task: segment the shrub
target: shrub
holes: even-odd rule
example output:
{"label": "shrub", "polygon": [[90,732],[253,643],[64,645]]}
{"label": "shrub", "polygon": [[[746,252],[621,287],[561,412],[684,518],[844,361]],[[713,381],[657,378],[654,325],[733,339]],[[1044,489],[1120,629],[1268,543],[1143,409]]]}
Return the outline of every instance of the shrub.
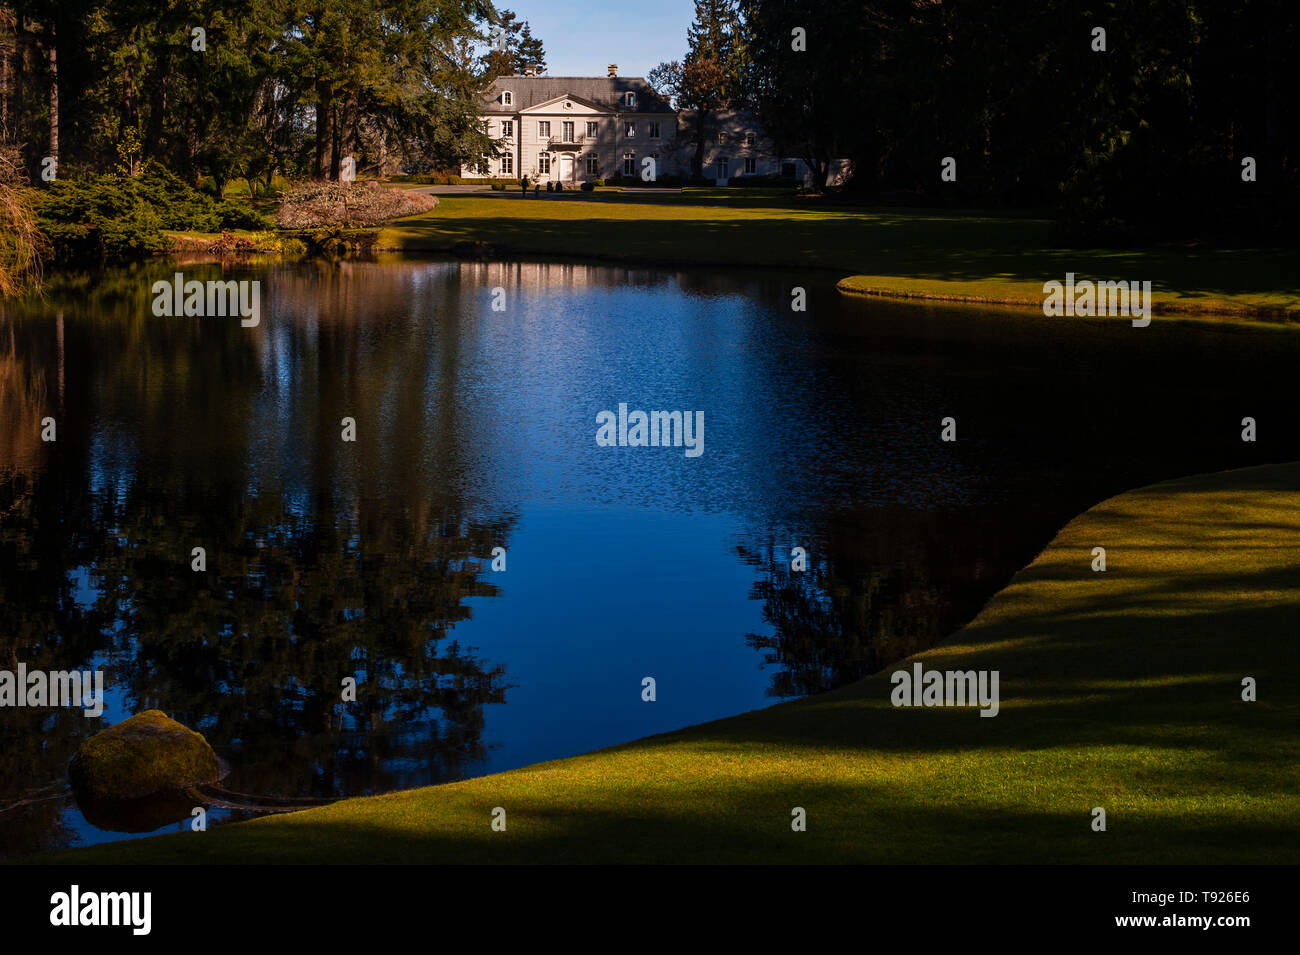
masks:
{"label": "shrub", "polygon": [[238,229],[242,230],[259,231],[270,229],[272,225],[271,219],[254,208],[230,200],[226,200],[217,206],[218,227],[222,230],[231,230]]}
{"label": "shrub", "polygon": [[430,211],[438,205],[437,198],[426,194],[399,189],[387,189],[374,182],[355,184],[328,182],[312,182],[295,187],[285,198],[276,217],[277,224],[284,228],[303,229],[338,227],[376,226],[403,217]]}
{"label": "shrub", "polygon": [[606,185],[606,180],[602,178],[598,178],[593,181],[593,185],[597,187],[602,187]]}
{"label": "shrub", "polygon": [[151,164],[144,173],[130,182],[135,196],[152,206],[157,212],[163,223],[163,228],[184,231],[216,231],[218,227],[217,203],[209,196],[193,188],[169,171],[156,164]]}
{"label": "shrub", "polygon": [[0,297],[17,294],[31,287],[39,286],[41,279],[41,256],[47,249],[47,240],[38,227],[36,221],[36,192],[27,186],[19,151],[16,147],[5,147],[0,150]]}
{"label": "shrub", "polygon": [[594,191],[595,186],[594,182],[584,181],[581,186],[582,191],[590,192]]}
{"label": "shrub", "polygon": [[50,240],[56,262],[130,261],[167,250],[166,231],[217,232],[223,217],[216,202],[156,165],[135,179],[104,175],[55,180],[40,197],[37,221]]}

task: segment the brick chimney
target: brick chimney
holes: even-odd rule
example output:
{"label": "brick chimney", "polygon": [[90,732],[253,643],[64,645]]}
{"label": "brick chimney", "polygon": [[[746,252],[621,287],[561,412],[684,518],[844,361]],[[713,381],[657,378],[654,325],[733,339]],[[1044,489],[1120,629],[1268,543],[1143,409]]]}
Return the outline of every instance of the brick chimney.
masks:
{"label": "brick chimney", "polygon": [[535,77],[537,74],[537,64],[533,63],[530,63],[524,66],[523,76],[528,77]]}
{"label": "brick chimney", "polygon": [[607,75],[609,78],[613,78],[617,77],[617,64],[609,64],[607,68]]}

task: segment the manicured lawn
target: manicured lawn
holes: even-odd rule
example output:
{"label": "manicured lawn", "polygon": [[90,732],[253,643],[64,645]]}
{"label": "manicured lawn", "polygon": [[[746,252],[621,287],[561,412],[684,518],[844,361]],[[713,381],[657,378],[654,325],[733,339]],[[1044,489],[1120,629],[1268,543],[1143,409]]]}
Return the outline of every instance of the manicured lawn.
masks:
{"label": "manicured lawn", "polygon": [[1170,247],[1128,250],[1063,248],[1053,243],[1048,220],[986,214],[891,208],[854,208],[825,205],[767,190],[688,189],[684,193],[656,196],[603,193],[532,197],[495,193],[443,196],[438,210],[398,222],[380,233],[382,247],[412,251],[444,251],[463,241],[485,241],[507,253],[564,255],[679,265],[735,265],[826,270],[820,274],[836,280],[856,275],[845,291],[871,290],[963,300],[1013,302],[1041,308],[1043,282],[1074,272],[1079,279],[1152,280],[1156,311],[1269,312],[1300,319],[1300,255],[1293,249]]}
{"label": "manicured lawn", "polygon": [[[788,862],[1294,863],[1300,839],[1300,571],[1300,463],[1185,478],[1119,495],[1080,515],[961,632],[919,657],[927,668],[1000,671],[1001,713],[986,719],[970,708],[894,708],[888,671],[834,692],[606,750],[452,785],[401,792],[243,824],[40,857],[37,862]],[[1095,574],[1090,566],[1094,546],[1106,547],[1108,570]],[[1259,702],[1241,701],[1241,679],[1257,679]],[[791,832],[792,807],[807,810],[807,832]],[[1091,831],[1092,808],[1107,810],[1108,832]],[[507,831],[489,828],[493,807],[507,809]]]}

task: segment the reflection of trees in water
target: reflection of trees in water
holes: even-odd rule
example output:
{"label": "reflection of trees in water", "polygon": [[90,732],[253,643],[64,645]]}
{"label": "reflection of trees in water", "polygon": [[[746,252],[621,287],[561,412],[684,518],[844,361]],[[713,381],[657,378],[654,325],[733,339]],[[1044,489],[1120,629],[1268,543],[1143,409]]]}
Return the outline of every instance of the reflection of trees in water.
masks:
{"label": "reflection of trees in water", "polygon": [[[0,669],[15,671],[21,661],[30,670],[64,670],[84,667],[102,643],[95,612],[86,613],[76,602],[75,570],[90,547],[89,534],[61,538],[61,529],[81,525],[85,498],[60,492],[55,482],[42,480],[28,471],[0,477]],[[84,718],[81,709],[32,709],[0,708],[0,809],[0,856],[70,845],[72,834],[62,826],[63,801],[46,797],[64,784],[66,764],[82,741],[98,729],[101,723]],[[25,422],[9,420],[0,423],[0,430],[8,426],[26,427]]]}
{"label": "reflection of trees in water", "polygon": [[[817,527],[763,534],[761,542],[741,545],[738,553],[759,571],[749,596],[764,602],[762,613],[772,633],[747,635],[747,643],[762,653],[765,664],[777,666],[768,694],[779,698],[813,694],[852,682],[930,646],[965,623],[1030,557],[1044,526],[1043,516],[1021,510],[983,508],[958,511],[871,510],[822,520]],[[808,550],[808,570],[792,572],[790,550],[796,544]]]}
{"label": "reflection of trees in water", "polygon": [[[396,322],[403,282],[377,287],[358,304],[391,306],[386,321],[366,322],[347,304],[291,284],[280,291],[321,320],[281,325],[279,334],[248,335],[236,322],[152,319],[148,273],[114,273],[76,306],[90,313],[64,327],[39,309],[7,325],[0,439],[6,462],[34,460],[38,466],[0,481],[0,666],[83,670],[103,659],[108,693],[125,692],[127,713],[154,705],[203,732],[233,767],[230,788],[254,794],[337,795],[455,779],[485,753],[483,705],[505,699],[504,671],[455,639],[455,626],[470,617],[469,598],[496,594],[479,565],[496,545],[506,546],[512,520],[467,502],[461,489],[475,486],[482,458],[461,433],[456,323]],[[0,806],[22,798],[34,788],[64,782],[68,758],[102,724],[69,710],[0,710]],[[0,814],[0,852],[27,851],[59,843],[62,805],[46,801]],[[42,410],[38,384],[65,376],[71,383],[56,412]],[[59,416],[58,444],[41,447],[37,425],[44,412]],[[354,414],[361,426],[356,446],[339,442],[339,418]],[[358,679],[357,701],[341,704],[341,680]],[[194,546],[206,548],[206,573],[189,568]],[[193,277],[216,277],[211,265]]]}
{"label": "reflection of trees in water", "polygon": [[[0,431],[0,484],[9,485],[9,490],[17,491],[26,486],[41,459],[40,420],[47,413],[45,377],[41,369],[33,366],[18,352],[13,324],[5,321],[0,327],[0,413],[5,419]],[[0,517],[13,504],[0,501]]]}
{"label": "reflection of trees in water", "polygon": [[[52,579],[44,572],[50,567],[74,567],[81,542],[36,532],[40,526],[55,528],[78,508],[77,501],[40,493],[41,477],[58,447],[41,441],[41,419],[48,415],[59,418],[63,371],[63,315],[51,316],[34,343],[11,313],[18,307],[8,302],[0,316],[0,669],[15,671],[21,661],[30,669],[68,669],[89,658],[95,641],[89,640],[70,578],[61,574]],[[64,767],[91,726],[79,709],[32,709],[7,707],[0,711],[0,809],[0,856],[70,844],[72,834],[63,827],[61,799],[48,798],[62,787]]]}
{"label": "reflection of trees in water", "polygon": [[[0,660],[10,669],[21,659],[31,669],[89,668],[96,653],[105,654],[108,691],[125,690],[131,712],[155,706],[203,732],[234,768],[230,788],[255,794],[342,795],[453,779],[485,755],[483,705],[505,700],[504,667],[486,663],[453,638],[455,625],[471,617],[467,599],[494,595],[498,589],[481,578],[484,557],[508,535],[509,520],[481,521],[453,511],[380,516],[360,506],[342,512],[327,498],[303,515],[275,496],[175,498],[137,486],[105,488],[94,515],[74,512],[71,522],[57,517],[58,500],[40,498],[55,482],[39,482],[28,502],[5,521],[0,539]],[[64,767],[81,740],[103,726],[70,709],[4,711],[0,765],[0,803],[17,800],[35,785],[62,780]],[[27,848],[50,843],[58,817],[50,807],[19,810]],[[200,541],[207,551],[206,573],[190,570],[190,549]],[[341,682],[350,675],[358,682],[357,701],[341,704]],[[0,815],[0,840],[14,826]],[[75,543],[60,554],[60,535]]]}
{"label": "reflection of trees in water", "polygon": [[[503,667],[485,664],[449,636],[457,623],[470,617],[467,598],[495,595],[497,588],[481,579],[479,560],[506,537],[506,521],[480,522],[461,514],[381,516],[364,508],[344,514],[328,499],[319,499],[307,514],[292,513],[276,496],[191,502],[178,522],[171,500],[137,491],[133,497],[107,494],[99,525],[106,529],[98,570],[98,605],[113,622],[115,645],[132,648],[115,671],[140,709],[154,705],[203,730],[220,752],[230,753],[239,788],[255,793],[344,794],[458,777],[467,764],[484,756],[482,705],[504,701]],[[195,574],[188,567],[190,548],[199,541],[207,550],[207,573]],[[357,678],[357,702],[340,704],[343,677]]]}

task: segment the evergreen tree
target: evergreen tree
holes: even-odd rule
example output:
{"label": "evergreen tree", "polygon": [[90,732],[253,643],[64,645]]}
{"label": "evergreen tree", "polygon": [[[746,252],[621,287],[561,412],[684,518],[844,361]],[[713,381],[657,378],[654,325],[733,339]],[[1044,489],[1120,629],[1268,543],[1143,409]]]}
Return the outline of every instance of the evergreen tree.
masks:
{"label": "evergreen tree", "polygon": [[546,69],[546,55],[541,39],[533,35],[529,22],[525,21],[519,39],[517,50],[518,61],[516,65],[519,72],[531,66],[536,68],[538,74],[544,73]]}
{"label": "evergreen tree", "polygon": [[740,22],[734,0],[695,0],[694,18],[687,32],[689,49],[682,66],[679,95],[679,106],[696,111],[692,173],[697,177],[702,175],[704,146],[707,137],[708,115],[711,111],[726,107],[739,95],[741,88],[737,39],[740,32]]}

